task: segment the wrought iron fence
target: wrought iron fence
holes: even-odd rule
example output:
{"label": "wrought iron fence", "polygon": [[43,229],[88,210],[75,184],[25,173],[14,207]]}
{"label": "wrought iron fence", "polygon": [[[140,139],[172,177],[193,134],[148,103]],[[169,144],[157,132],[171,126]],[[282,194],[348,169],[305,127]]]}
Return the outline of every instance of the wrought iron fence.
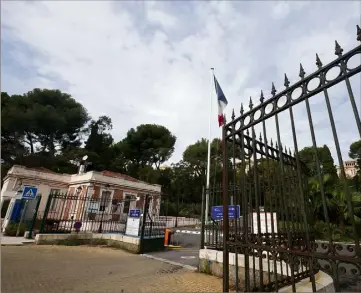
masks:
{"label": "wrought iron fence", "polygon": [[40,225],[39,229],[41,233],[69,233],[73,231],[85,231],[101,233],[124,233],[125,230],[129,206],[136,200],[130,199],[126,199],[122,200],[112,199],[108,196],[97,198],[90,196],[83,197],[74,195],[64,194],[50,194],[44,212],[38,214]]}
{"label": "wrought iron fence", "polygon": [[[232,120],[223,127],[223,167],[223,180],[222,189],[223,223],[204,225],[205,230],[222,235],[215,239],[203,239],[208,246],[223,250],[223,292],[228,292],[233,285],[236,291],[278,291],[285,286],[291,286],[296,293],[296,283],[303,279],[310,280],[310,290],[315,291],[319,288],[316,280],[321,271],[330,275],[333,279],[335,290],[340,291],[348,282],[357,278],[361,284],[361,253],[359,239],[361,229],[357,224],[356,219],[361,216],[357,211],[356,194],[346,176],[343,159],[334,116],[335,111],[330,102],[331,97],[328,89],[339,83],[344,82],[346,86],[351,112],[345,114],[353,119],[357,133],[355,140],[361,139],[361,122],[351,84],[350,78],[361,71],[360,59],[361,49],[360,45],[344,54],[340,45],[336,41],[335,48],[337,59],[324,66],[316,53],[317,70],[307,76],[301,64],[300,69],[300,80],[291,85],[286,74],[284,82],[285,88],[277,94],[276,86],[272,83],[270,98],[266,100],[261,90],[260,104],[255,107],[251,98],[249,104],[249,111],[245,112],[242,104],[239,118],[232,114]],[[325,179],[318,150],[312,111],[309,100],[317,94],[322,95],[336,152],[340,175],[332,195],[341,200],[330,203],[331,195],[326,194]],[[315,176],[310,179],[308,169],[302,162],[299,151],[300,140],[296,130],[298,121],[294,119],[294,107],[303,104],[305,108],[308,128],[312,143]],[[338,243],[333,235],[335,211],[339,213],[348,226],[344,233],[349,243],[343,244]],[[284,146],[280,117],[281,113],[285,114],[281,124],[290,126],[292,151]],[[228,207],[232,199],[234,205],[240,205],[241,218],[237,220],[229,220]],[[319,200],[318,204],[323,216],[323,222],[315,221],[313,214],[313,200],[316,196]],[[230,253],[234,253],[234,272],[230,273]],[[311,179],[317,181],[317,193],[309,188]],[[361,29],[357,25],[357,40],[361,42]],[[338,70],[338,74],[332,78],[329,73],[333,70]],[[358,61],[357,66],[351,67],[351,59]],[[244,268],[239,270],[240,260]],[[256,135],[257,126],[261,133]],[[276,132],[270,131],[272,125]],[[228,145],[232,149],[229,155]],[[320,229],[323,235],[320,239]]]}
{"label": "wrought iron fence", "polygon": [[145,238],[158,237],[163,236],[165,232],[166,226],[166,222],[161,218],[159,218],[159,215],[155,216],[153,215],[151,205],[152,205],[151,196],[152,195],[148,194],[145,197],[144,211],[143,214],[141,228],[140,233],[141,241]]}

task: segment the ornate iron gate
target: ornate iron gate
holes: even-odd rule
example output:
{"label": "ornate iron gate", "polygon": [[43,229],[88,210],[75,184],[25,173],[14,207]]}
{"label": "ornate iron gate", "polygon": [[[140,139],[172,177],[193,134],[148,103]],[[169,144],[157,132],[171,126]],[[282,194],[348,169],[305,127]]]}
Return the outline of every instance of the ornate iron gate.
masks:
{"label": "ornate iron gate", "polygon": [[[223,291],[227,292],[234,287],[236,291],[278,291],[281,287],[292,285],[292,291],[296,293],[296,282],[309,277],[314,293],[318,288],[316,277],[320,270],[332,276],[336,291],[340,291],[340,283],[345,276],[361,277],[361,253],[359,241],[360,227],[357,223],[356,207],[353,198],[354,194],[345,173],[344,164],[334,116],[334,110],[331,106],[328,88],[345,81],[352,112],[344,115],[352,115],[358,130],[357,140],[361,138],[361,125],[354,95],[351,87],[350,78],[361,72],[361,63],[357,64],[354,68],[350,68],[350,59],[361,55],[361,45],[344,54],[342,47],[335,41],[335,53],[337,59],[324,66],[316,53],[317,70],[307,76],[300,64],[300,80],[291,85],[286,75],[284,81],[285,88],[279,94],[272,82],[271,98],[266,100],[261,90],[260,105],[254,106],[250,98],[249,111],[245,112],[242,105],[238,118],[233,112],[231,121],[224,126],[223,131],[223,235]],[[325,103],[340,171],[339,183],[343,188],[337,192],[342,194],[349,223],[351,243],[343,245],[334,241],[329,199],[326,193],[323,170],[317,149],[317,142],[309,99],[317,94],[322,94]],[[311,138],[314,158],[315,179],[318,183],[320,206],[324,219],[324,227],[327,232],[325,241],[320,242],[315,228],[318,224],[313,220],[310,199],[308,168],[302,163],[299,153],[300,141],[296,133],[297,121],[294,117],[294,106],[300,103],[304,104],[307,113],[308,129]],[[279,128],[281,123],[279,115],[283,112],[287,114],[287,121],[282,120],[282,125],[288,125],[291,136],[292,151],[284,146],[282,139],[284,135]],[[240,205],[242,218],[234,220],[228,220],[228,207],[231,196],[235,205]],[[335,78],[330,79],[328,73],[335,69],[340,71]],[[361,42],[361,30],[357,25],[357,40]],[[230,255],[235,260],[230,267]],[[270,131],[272,124],[275,129],[275,134]],[[260,134],[256,133],[256,127],[260,129]],[[310,87],[316,80],[317,86]],[[231,145],[231,155],[228,150]],[[298,90],[300,94],[295,96]]]}

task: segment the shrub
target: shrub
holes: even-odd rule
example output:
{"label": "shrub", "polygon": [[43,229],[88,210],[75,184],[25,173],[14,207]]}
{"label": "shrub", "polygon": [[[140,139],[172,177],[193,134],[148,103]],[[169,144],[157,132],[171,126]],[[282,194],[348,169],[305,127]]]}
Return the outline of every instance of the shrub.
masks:
{"label": "shrub", "polygon": [[[5,235],[8,236],[16,236],[16,234],[19,224],[17,223],[11,223],[9,224],[8,224],[5,230]],[[19,236],[24,236],[25,232],[27,229],[27,225],[25,224],[21,224],[20,227],[20,231]]]}

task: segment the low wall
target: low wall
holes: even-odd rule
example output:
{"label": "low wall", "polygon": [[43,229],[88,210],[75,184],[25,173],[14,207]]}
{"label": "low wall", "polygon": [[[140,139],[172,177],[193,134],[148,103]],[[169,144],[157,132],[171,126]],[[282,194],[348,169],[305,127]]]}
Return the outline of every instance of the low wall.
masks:
{"label": "low wall", "polygon": [[[124,234],[125,228],[125,224],[118,221],[103,221],[102,224],[102,230],[104,231],[123,232]],[[100,221],[83,221],[82,224],[81,228],[79,229],[81,232],[90,231],[98,231],[100,226]],[[61,227],[65,230],[70,230],[74,229],[73,226],[76,221],[70,220],[66,220],[68,221],[60,221],[59,223],[59,227]]]}
{"label": "low wall", "polygon": [[[68,241],[73,241],[80,244],[98,244],[100,243],[112,247],[123,249],[132,253],[139,254],[140,252],[140,238],[119,234],[108,234],[85,232],[78,232],[80,233],[62,234],[37,234],[35,238],[35,243],[39,245],[60,244],[65,243]],[[157,237],[147,238],[143,239],[143,253],[155,251],[164,250],[164,236],[162,237]]]}
{"label": "low wall", "polygon": [[[208,249],[201,249],[199,253],[199,258],[200,262],[199,267],[200,272],[214,275],[221,278],[223,277],[223,251],[219,251]],[[329,292],[327,293],[335,292],[332,278],[328,275],[320,271],[320,272],[315,275],[316,281],[316,288],[317,292]],[[259,282],[260,276],[260,271],[259,258],[255,256],[255,260],[253,264],[253,257],[249,257],[249,272],[251,280],[254,279]],[[274,262],[271,260],[270,269],[271,272],[269,281],[268,266],[268,259],[262,259],[262,265],[263,267],[262,271],[264,283],[275,280],[274,267]],[[245,258],[243,254],[238,254],[238,279],[240,288],[244,287],[245,265]],[[229,253],[229,276],[230,284],[235,285],[236,281],[235,269],[236,257],[235,253]],[[312,285],[308,277],[307,277],[296,284],[296,292],[312,292]],[[286,271],[290,272],[290,268],[286,263],[282,263],[282,269],[284,276]],[[280,289],[279,292],[292,292],[292,286],[288,286]],[[281,272],[281,263],[276,261],[277,272]],[[277,273],[278,279],[282,278]],[[256,284],[258,287],[260,284]]]}
{"label": "low wall", "polygon": [[176,220],[176,217],[168,216],[169,217],[163,216],[161,216],[156,219],[159,221],[164,222],[167,228],[173,228],[176,226],[175,224],[177,223],[177,227],[183,227],[196,225],[200,225],[201,223],[200,219],[194,218],[178,217]]}

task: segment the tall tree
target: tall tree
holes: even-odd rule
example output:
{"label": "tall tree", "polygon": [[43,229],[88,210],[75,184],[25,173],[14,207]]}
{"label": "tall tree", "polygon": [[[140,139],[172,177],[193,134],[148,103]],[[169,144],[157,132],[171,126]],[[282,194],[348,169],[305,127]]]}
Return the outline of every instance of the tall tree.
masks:
{"label": "tall tree", "polygon": [[127,135],[119,145],[124,155],[137,167],[154,166],[159,169],[160,165],[170,158],[174,151],[174,146],[177,138],[164,126],[152,124],[141,124],[136,129],[132,128],[127,132]]}
{"label": "tall tree", "polygon": [[115,158],[116,152],[113,146],[113,139],[110,133],[107,133],[112,130],[112,122],[110,117],[106,116],[101,116],[96,120],[92,120],[89,127],[89,136],[85,144],[85,148],[86,152],[89,157],[89,160],[92,164],[90,168],[94,170],[101,170],[110,169],[114,158]]}
{"label": "tall tree", "polygon": [[350,145],[350,147],[349,154],[350,158],[355,159],[357,163],[358,170],[360,173],[361,167],[361,140],[359,140],[354,142]]}
{"label": "tall tree", "polygon": [[[319,161],[322,166],[322,170],[323,174],[329,174],[333,180],[337,180],[337,172],[330,150],[326,144],[322,147],[317,147],[317,154]],[[317,174],[316,161],[315,157],[315,153],[313,147],[306,147],[299,151],[299,156],[301,160],[307,166],[308,172],[310,177],[318,175]]]}
{"label": "tall tree", "polygon": [[[21,138],[20,143],[29,148],[31,155],[37,151],[48,152],[51,156],[55,156],[58,151],[71,145],[76,146],[80,145],[81,132],[89,118],[86,109],[69,95],[61,92],[60,90],[35,89],[23,95],[14,95],[10,97],[4,93],[5,101],[4,106],[4,112],[2,108],[2,116],[3,130],[16,134]],[[38,151],[35,145],[39,145]]]}

